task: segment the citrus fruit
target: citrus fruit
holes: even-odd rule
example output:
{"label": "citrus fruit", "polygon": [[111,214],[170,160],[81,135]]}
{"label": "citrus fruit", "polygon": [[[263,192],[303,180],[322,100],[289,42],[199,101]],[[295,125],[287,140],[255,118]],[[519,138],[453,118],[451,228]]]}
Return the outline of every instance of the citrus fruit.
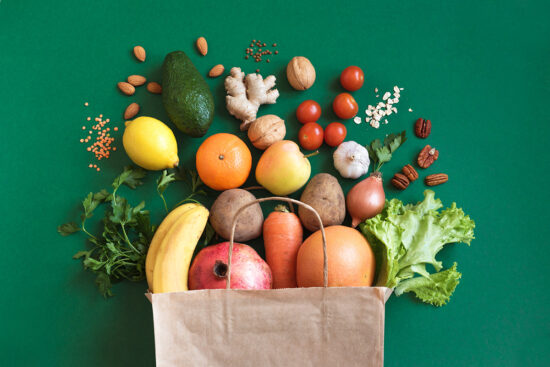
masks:
{"label": "citrus fruit", "polygon": [[161,121],[151,117],[143,116],[127,122],[123,136],[123,145],[127,154],[132,161],[139,166],[148,170],[159,170],[176,167],[179,163],[179,159],[177,153],[177,142],[171,129]]}
{"label": "citrus fruit", "polygon": [[[355,286],[372,286],[375,272],[375,260],[373,252],[368,242],[358,230],[346,226],[336,225],[325,228],[327,243],[328,271],[328,287]],[[299,249],[297,260],[297,287],[323,287],[323,244],[321,231],[318,230],[307,238]]]}
{"label": "citrus fruit", "polygon": [[224,190],[236,188],[244,184],[249,175],[252,165],[252,161],[251,152],[243,141],[235,135],[226,133],[219,133],[209,137],[202,143],[197,152],[196,157],[196,167],[200,178],[207,186],[215,190]]}

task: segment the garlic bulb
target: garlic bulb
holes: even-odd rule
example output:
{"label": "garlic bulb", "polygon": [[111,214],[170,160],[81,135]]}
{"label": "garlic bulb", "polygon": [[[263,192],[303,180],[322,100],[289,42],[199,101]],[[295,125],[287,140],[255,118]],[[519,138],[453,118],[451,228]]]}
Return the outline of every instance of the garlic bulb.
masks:
{"label": "garlic bulb", "polygon": [[339,145],[333,155],[334,165],[341,175],[342,177],[355,179],[367,173],[370,162],[368,151],[365,147],[353,141],[347,141]]}

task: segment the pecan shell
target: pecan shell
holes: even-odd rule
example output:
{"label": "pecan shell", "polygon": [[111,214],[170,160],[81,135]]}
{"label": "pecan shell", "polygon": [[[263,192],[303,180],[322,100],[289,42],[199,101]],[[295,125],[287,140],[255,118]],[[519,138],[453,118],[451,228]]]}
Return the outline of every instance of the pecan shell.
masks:
{"label": "pecan shell", "polygon": [[431,127],[432,125],[430,120],[422,119],[424,118],[420,118],[416,121],[415,125],[414,130],[416,136],[420,138],[427,138],[429,135],[431,131]]}
{"label": "pecan shell", "polygon": [[409,182],[408,178],[404,175],[400,173],[396,173],[392,179],[391,182],[393,186],[400,190],[403,190],[407,188],[409,184]]}
{"label": "pecan shell", "polygon": [[440,173],[438,174],[434,174],[426,176],[425,180],[425,184],[429,186],[434,186],[442,184],[448,181],[448,175],[446,174]]}
{"label": "pecan shell", "polygon": [[426,145],[419,154],[417,159],[418,165],[422,168],[427,168],[430,166],[438,159],[439,153],[436,149],[431,147],[430,145]]}
{"label": "pecan shell", "polygon": [[412,165],[408,164],[402,168],[402,170],[403,174],[407,177],[410,182],[412,182],[418,179],[419,175]]}

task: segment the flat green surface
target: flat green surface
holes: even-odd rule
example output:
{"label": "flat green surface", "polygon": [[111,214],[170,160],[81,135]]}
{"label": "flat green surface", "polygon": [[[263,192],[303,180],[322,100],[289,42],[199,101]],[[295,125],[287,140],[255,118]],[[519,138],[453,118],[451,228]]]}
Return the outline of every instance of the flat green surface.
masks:
{"label": "flat green surface", "polygon": [[[466,245],[451,246],[440,255],[446,266],[456,260],[463,277],[449,305],[439,309],[415,302],[410,296],[392,297],[386,307],[385,361],[387,366],[545,366],[549,358],[550,332],[548,285],[550,176],[549,144],[550,40],[549,3],[545,1],[397,1],[393,2],[349,1],[344,3],[307,1],[257,2],[111,1],[46,1],[0,0],[0,42],[1,204],[2,288],[0,348],[3,366],[150,366],[154,364],[153,328],[150,305],[143,296],[145,283],[116,285],[114,298],[105,301],[94,288],[93,279],[71,255],[85,246],[83,235],[61,238],[55,230],[58,224],[77,218],[79,201],[89,192],[105,188],[128,162],[118,138],[119,149],[98,173],[86,167],[92,158],[79,141],[86,117],[101,114],[112,119],[111,126],[123,126],[121,111],[133,100],[141,104],[143,113],[166,121],[160,98],[140,88],[134,97],[122,96],[115,83],[134,73],[159,81],[163,55],[178,48],[188,53],[202,74],[218,63],[254,71],[258,65],[242,57],[251,38],[278,43],[280,54],[260,66],[263,74],[276,74],[281,95],[276,105],[261,108],[261,114],[276,113],[286,120],[289,138],[296,139],[298,127],[293,111],[302,100],[314,98],[323,106],[322,126],[335,119],[329,104],[340,90],[337,77],[343,68],[356,63],[366,72],[366,85],[354,94],[362,110],[375,101],[373,89],[388,90],[396,84],[404,88],[397,115],[378,130],[347,121],[348,138],[367,144],[372,138],[406,129],[410,139],[383,170],[386,180],[428,143],[440,149],[440,160],[422,174],[447,172],[451,181],[435,190],[446,205],[454,201],[476,220],[476,238],[469,249]],[[283,67],[294,55],[307,55],[318,71],[314,87],[305,92],[293,92],[286,80]],[[209,134],[222,131],[238,133],[238,123],[224,109],[223,78],[208,80],[216,99],[216,117]],[[158,221],[163,210],[152,184],[155,172],[146,186],[128,196],[134,200],[145,199]],[[191,166],[200,141],[177,133],[182,163]],[[425,187],[420,180],[400,194],[386,184],[387,196],[417,202]],[[434,126],[427,143],[413,136],[412,123],[421,116],[432,119]],[[323,147],[319,156],[310,158],[315,172],[336,173],[332,167],[331,148]],[[192,45],[197,36],[205,36],[209,43],[209,55],[201,58]],[[134,44],[143,44],[148,54],[146,63],[137,63],[130,53]],[[183,185],[169,188],[169,201],[174,203],[185,194]],[[353,185],[352,180],[341,180],[345,191]]]}

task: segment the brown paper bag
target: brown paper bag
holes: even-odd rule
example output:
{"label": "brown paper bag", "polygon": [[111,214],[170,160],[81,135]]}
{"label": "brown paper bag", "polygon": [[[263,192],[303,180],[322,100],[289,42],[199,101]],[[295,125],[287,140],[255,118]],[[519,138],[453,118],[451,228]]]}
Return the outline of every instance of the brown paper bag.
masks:
{"label": "brown paper bag", "polygon": [[280,200],[302,205],[315,213],[321,226],[325,256],[324,269],[324,287],[265,290],[241,290],[229,289],[233,240],[232,232],[228,260],[227,289],[206,290],[153,294],[146,294],[153,306],[156,359],[157,367],[178,366],[206,366],[210,367],[245,366],[328,366],[366,366],[383,367],[384,323],[384,305],[391,292],[388,288],[374,287],[347,287],[329,288],[325,236],[320,217],[313,208],[296,200],[276,197],[259,199],[244,206],[237,212],[233,221],[233,233],[238,215],[248,206],[267,200]]}

